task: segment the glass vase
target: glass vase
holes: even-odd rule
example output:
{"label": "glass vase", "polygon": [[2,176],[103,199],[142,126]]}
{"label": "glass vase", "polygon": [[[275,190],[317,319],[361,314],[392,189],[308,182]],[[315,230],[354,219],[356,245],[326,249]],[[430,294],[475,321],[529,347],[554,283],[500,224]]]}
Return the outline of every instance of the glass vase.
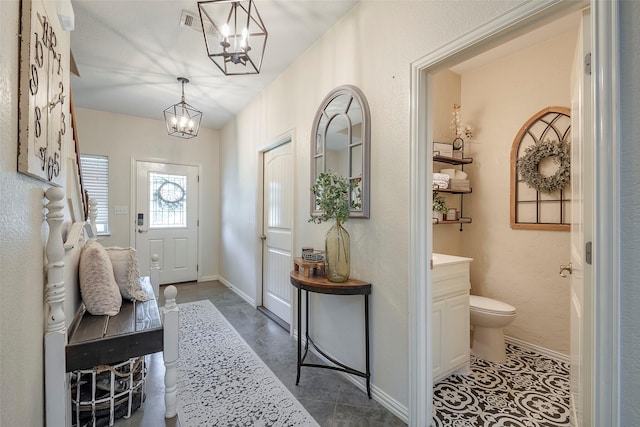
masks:
{"label": "glass vase", "polygon": [[335,221],[337,222],[330,228],[325,237],[325,273],[328,280],[332,282],[345,282],[349,279],[350,271],[350,236],[346,229],[341,225],[339,221]]}

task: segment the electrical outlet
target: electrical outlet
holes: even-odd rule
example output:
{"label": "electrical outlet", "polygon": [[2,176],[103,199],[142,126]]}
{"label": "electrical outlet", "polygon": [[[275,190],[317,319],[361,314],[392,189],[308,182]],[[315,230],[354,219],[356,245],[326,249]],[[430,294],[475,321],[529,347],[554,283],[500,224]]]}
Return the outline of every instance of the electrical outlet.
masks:
{"label": "electrical outlet", "polygon": [[114,206],[114,214],[117,215],[127,215],[128,213],[128,206]]}

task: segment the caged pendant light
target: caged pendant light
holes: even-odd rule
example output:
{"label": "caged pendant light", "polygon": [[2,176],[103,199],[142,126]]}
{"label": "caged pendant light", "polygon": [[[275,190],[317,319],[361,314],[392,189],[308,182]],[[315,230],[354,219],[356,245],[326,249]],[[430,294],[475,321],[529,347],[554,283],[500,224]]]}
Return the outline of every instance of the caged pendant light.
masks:
{"label": "caged pendant light", "polygon": [[258,74],[260,71],[268,34],[263,22],[253,0],[210,0],[198,2],[199,13],[208,56],[225,75]]}
{"label": "caged pendant light", "polygon": [[164,116],[168,134],[174,136],[189,139],[197,136],[199,129],[202,116],[202,112],[185,102],[184,89],[184,84],[189,82],[188,78],[181,77],[176,78],[182,84],[182,96],[180,102],[171,106],[164,110]]}

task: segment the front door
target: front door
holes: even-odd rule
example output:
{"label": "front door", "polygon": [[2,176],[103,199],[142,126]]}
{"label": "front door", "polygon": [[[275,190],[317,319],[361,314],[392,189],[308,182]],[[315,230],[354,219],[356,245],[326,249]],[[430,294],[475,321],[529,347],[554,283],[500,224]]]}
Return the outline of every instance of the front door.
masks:
{"label": "front door", "polygon": [[263,291],[262,299],[264,307],[290,325],[291,319],[291,285],[289,279],[289,274],[292,269],[292,240],[291,233],[293,221],[293,169],[291,149],[291,142],[279,146],[264,153],[263,160]]}
{"label": "front door", "polygon": [[591,154],[593,150],[593,139],[590,129],[593,119],[591,101],[591,74],[585,71],[585,59],[590,52],[590,18],[588,10],[583,16],[576,46],[572,76],[572,128],[573,140],[571,149],[572,217],[570,262],[568,269],[570,280],[571,362],[571,390],[572,426],[591,426],[593,418],[591,412],[592,390],[590,370],[593,354],[591,350],[593,333],[590,309],[591,303],[589,297],[592,288],[591,263],[588,247],[592,239],[591,226],[592,199],[586,195],[593,194],[593,172]]}
{"label": "front door", "polygon": [[184,282],[197,280],[198,236],[198,167],[163,163],[138,161],[136,165],[136,181],[135,242],[141,273],[149,272],[150,258],[153,254],[159,255],[160,275],[160,284]]}

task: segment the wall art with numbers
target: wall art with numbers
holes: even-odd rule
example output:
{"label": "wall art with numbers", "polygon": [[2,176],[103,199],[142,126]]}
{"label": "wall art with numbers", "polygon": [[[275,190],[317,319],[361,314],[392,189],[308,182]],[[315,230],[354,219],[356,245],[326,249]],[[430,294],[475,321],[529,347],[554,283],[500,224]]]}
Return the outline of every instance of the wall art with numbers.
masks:
{"label": "wall art with numbers", "polygon": [[61,28],[56,11],[56,1],[23,0],[21,11],[22,30],[20,37],[20,86],[19,121],[18,171],[57,186],[64,185],[64,167],[66,163],[63,156],[66,134],[70,132],[69,83],[69,34]]}

